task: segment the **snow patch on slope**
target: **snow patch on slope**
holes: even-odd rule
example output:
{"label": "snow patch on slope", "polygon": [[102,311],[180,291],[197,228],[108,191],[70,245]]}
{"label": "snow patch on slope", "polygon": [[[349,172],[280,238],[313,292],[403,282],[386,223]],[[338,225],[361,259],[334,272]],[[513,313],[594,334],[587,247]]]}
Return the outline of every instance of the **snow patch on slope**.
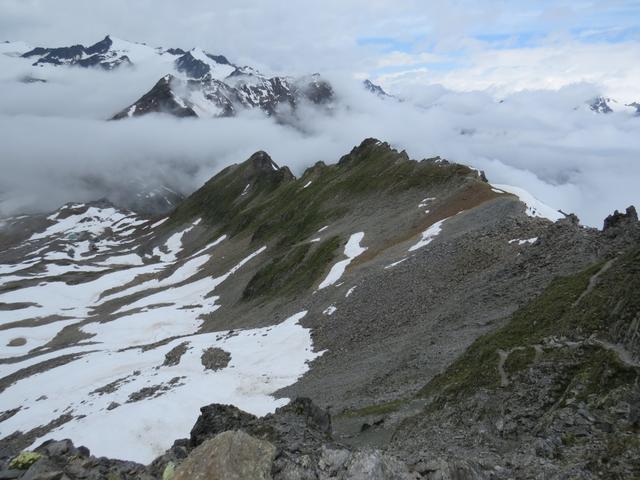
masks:
{"label": "snow patch on slope", "polygon": [[[414,245],[409,248],[409,251],[414,251],[423,247],[427,245],[432,242],[435,237],[441,232],[442,224],[448,219],[444,219],[435,223],[422,233],[422,239]],[[395,264],[391,264],[389,267],[396,265],[401,262],[396,262]]]}
{"label": "snow patch on slope", "polygon": [[363,253],[368,249],[365,247],[361,247],[360,244],[364,236],[364,232],[359,232],[351,235],[346,245],[345,246],[344,253],[348,258],[334,264],[326,278],[319,285],[318,289],[322,289],[334,284],[340,279],[347,267],[352,261],[355,258]]}
{"label": "snow patch on slope", "polygon": [[546,218],[554,222],[565,217],[562,213],[545,204],[537,199],[532,194],[521,188],[509,185],[499,184],[493,184],[494,187],[500,191],[510,193],[517,196],[526,206],[526,212],[528,216]]}
{"label": "snow patch on slope", "polygon": [[[76,416],[87,415],[67,423],[35,441],[34,446],[50,438],[71,438],[76,443],[88,446],[95,454],[147,463],[170,447],[175,436],[187,437],[203,403],[212,402],[236,405],[242,409],[258,415],[264,415],[287,403],[287,398],[275,399],[271,393],[296,381],[309,368],[307,363],[323,353],[314,352],[309,332],[297,323],[306,315],[305,310],[272,327],[241,331],[232,337],[227,331],[182,337],[157,348],[144,351],[137,349],[118,351],[114,348],[88,353],[81,359],[21,381],[8,388],[2,395],[4,406],[30,405],[29,410],[21,411],[0,425],[1,436],[47,423],[58,412],[67,411]],[[211,347],[221,348],[232,356],[228,367],[216,371],[206,370],[201,361],[202,352]],[[165,355],[182,342],[188,342],[188,349],[175,366],[163,366]],[[159,390],[148,398],[135,401],[133,395],[145,388],[157,386]],[[97,388],[122,380],[114,392],[99,394]],[[36,401],[46,384],[47,399]],[[118,408],[107,409],[113,402],[119,404]]]}

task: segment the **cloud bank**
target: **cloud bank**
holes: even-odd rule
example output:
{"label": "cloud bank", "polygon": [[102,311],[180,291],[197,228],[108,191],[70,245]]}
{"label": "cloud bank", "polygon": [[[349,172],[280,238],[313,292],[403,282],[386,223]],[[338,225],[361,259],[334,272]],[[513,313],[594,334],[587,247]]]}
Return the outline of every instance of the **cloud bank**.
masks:
{"label": "cloud bank", "polygon": [[524,91],[498,99],[486,91],[460,93],[438,86],[424,87],[412,101],[381,100],[362,89],[359,83],[344,77],[331,78],[338,96],[335,109],[331,116],[304,105],[298,112],[300,129],[281,125],[255,111],[230,119],[177,119],[161,115],[111,122],[103,120],[148,88],[147,73],[103,72],[58,69],[49,83],[23,84],[8,76],[1,81],[4,94],[0,100],[0,170],[1,214],[50,210],[65,202],[135,194],[136,188],[164,185],[188,194],[227,164],[241,162],[257,150],[267,150],[277,163],[289,165],[297,175],[318,160],[333,163],[366,137],[379,137],[418,159],[437,155],[484,170],[491,181],[523,187],[550,205],[568,212],[576,212],[585,224],[598,225],[609,212],[638,202],[637,181],[640,177],[640,118],[624,113],[597,115],[584,106],[584,100],[598,94],[597,88],[588,84],[572,85],[558,90]]}

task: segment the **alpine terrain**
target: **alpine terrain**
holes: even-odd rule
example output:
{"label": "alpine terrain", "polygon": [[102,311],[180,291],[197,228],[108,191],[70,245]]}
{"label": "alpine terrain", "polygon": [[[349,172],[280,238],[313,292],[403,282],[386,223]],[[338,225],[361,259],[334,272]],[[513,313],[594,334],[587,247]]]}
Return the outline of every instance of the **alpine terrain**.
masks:
{"label": "alpine terrain", "polygon": [[[636,478],[640,471],[640,225],[634,206],[605,218],[602,229],[583,227],[577,217],[546,206],[522,189],[490,182],[483,173],[438,157],[415,161],[383,141],[369,138],[340,158],[309,167],[299,178],[262,150],[222,170],[164,216],[136,213],[105,201],[66,204],[52,212],[4,218],[0,224],[0,479],[401,479]],[[303,100],[322,105],[331,95],[331,87],[315,76],[298,79],[269,78],[199,50],[148,50],[188,77],[167,76],[115,119],[161,110],[182,116],[231,115],[239,108],[258,108],[270,114]],[[130,68],[143,46],[125,48],[109,37],[89,48],[36,49],[22,55],[37,64]],[[375,95],[387,94],[368,85]],[[187,94],[177,93],[186,82]]]}
{"label": "alpine terrain", "polygon": [[[191,49],[151,47],[145,44],[107,37],[88,47],[79,44],[65,47],[41,47],[31,48],[18,42],[5,42],[0,49],[2,53],[22,60],[26,64],[36,68],[32,74],[20,78],[22,82],[46,82],[47,69],[73,67],[107,70],[129,70],[163,71],[164,75],[145,93],[130,105],[109,117],[115,119],[141,116],[150,113],[164,113],[180,117],[231,117],[244,110],[259,109],[268,116],[279,115],[285,120],[301,102],[329,109],[334,97],[332,85],[317,73],[300,77],[282,76],[268,76],[251,67],[233,64],[223,55],[209,53],[197,47]],[[363,84],[363,88],[371,89],[371,82]],[[376,95],[381,93],[377,90],[372,90]]]}

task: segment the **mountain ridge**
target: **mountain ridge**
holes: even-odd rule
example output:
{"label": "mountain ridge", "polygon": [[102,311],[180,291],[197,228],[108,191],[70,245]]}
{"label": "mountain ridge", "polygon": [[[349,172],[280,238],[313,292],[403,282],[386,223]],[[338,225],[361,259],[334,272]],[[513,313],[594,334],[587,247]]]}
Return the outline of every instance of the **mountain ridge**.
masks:
{"label": "mountain ridge", "polygon": [[[502,401],[499,389],[529,398],[525,381],[537,338],[507,334],[524,311],[540,311],[539,336],[560,338],[561,345],[583,340],[589,356],[595,339],[634,348],[627,333],[635,303],[621,305],[611,331],[622,333],[589,340],[591,332],[576,313],[602,299],[601,285],[627,282],[620,299],[627,298],[637,279],[636,256],[619,256],[640,241],[640,227],[633,209],[608,217],[603,230],[582,227],[575,216],[541,217],[515,195],[493,187],[481,172],[436,157],[419,161],[377,139],[369,137],[330,165],[318,162],[297,177],[262,151],[219,172],[180,204],[169,217],[144,217],[103,204],[70,204],[48,215],[8,218],[0,228],[0,336],[7,346],[0,362],[0,395],[7,410],[0,413],[0,468],[6,468],[20,452],[52,439],[69,438],[100,456],[138,461],[134,464],[93,460],[82,450],[82,468],[95,474],[114,468],[125,478],[161,478],[170,461],[177,465],[196,454],[190,441],[171,444],[173,437],[187,438],[203,404],[230,403],[249,413],[213,405],[204,409],[197,430],[207,438],[242,427],[247,435],[282,447],[281,467],[325,475],[326,449],[339,451],[349,462],[334,467],[344,473],[369,450],[378,449],[367,461],[411,478],[429,477],[464,465],[469,478],[506,478],[536,470],[579,475],[597,471],[584,454],[595,450],[570,444],[572,464],[542,448],[531,453],[525,448],[535,440],[519,435],[510,451],[494,431],[517,432],[508,422],[529,411],[516,405],[502,417],[489,416],[504,427],[484,429],[483,417],[470,416],[488,378],[491,389],[487,395]],[[78,449],[67,443],[50,443],[36,449],[44,456],[27,467],[51,472],[78,464]],[[501,454],[456,441],[455,418],[468,423]],[[553,326],[554,316],[535,306],[551,296],[560,303],[549,312],[570,312],[571,322]],[[548,347],[557,366],[574,365],[573,351]],[[626,447],[612,451],[622,473],[631,466]],[[310,397],[320,408],[298,400],[266,419],[255,419],[298,397]],[[310,442],[306,461],[288,435]],[[436,439],[420,435],[418,426],[429,421]],[[563,452],[550,433],[538,442]],[[525,459],[522,471],[510,464],[511,453]],[[438,411],[431,397],[454,398]],[[509,352],[501,371],[497,349]],[[576,422],[578,411],[564,409],[562,414]],[[626,427],[613,422],[610,428],[627,436]],[[273,467],[273,478],[288,478],[279,467]],[[569,296],[560,277],[572,278]],[[75,455],[57,455],[51,448],[63,448]],[[556,378],[543,369],[539,381]],[[456,392],[471,393],[455,404]],[[330,430],[324,409],[331,407]],[[509,385],[500,388],[502,370]],[[606,302],[602,311],[617,315]]]}

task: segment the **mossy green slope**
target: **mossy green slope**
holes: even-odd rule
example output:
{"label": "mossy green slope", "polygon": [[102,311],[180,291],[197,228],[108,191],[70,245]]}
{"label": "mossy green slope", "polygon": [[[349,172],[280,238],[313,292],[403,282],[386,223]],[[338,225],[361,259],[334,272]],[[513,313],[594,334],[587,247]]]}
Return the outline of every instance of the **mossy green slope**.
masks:
{"label": "mossy green slope", "polygon": [[[499,351],[507,353],[504,368],[507,374],[512,374],[529,366],[534,361],[536,348],[548,355],[563,355],[563,349],[544,348],[552,340],[570,345],[580,341],[592,347],[593,358],[585,358],[584,371],[576,371],[576,375],[596,375],[603,362],[610,363],[613,368],[620,370],[622,382],[629,380],[627,373],[634,370],[626,368],[615,353],[604,348],[601,342],[625,344],[625,334],[637,319],[640,308],[640,248],[608,262],[600,262],[575,275],[555,279],[547,288],[542,295],[517,311],[507,325],[494,333],[479,338],[453,365],[423,388],[421,395],[436,395],[442,402],[476,392],[481,388],[500,388]],[[633,353],[640,353],[640,343],[637,339],[626,347]],[[639,374],[637,370],[631,374],[634,378]],[[607,393],[603,383],[601,393]]]}
{"label": "mossy green slope", "polygon": [[381,195],[416,188],[426,188],[477,177],[474,171],[464,166],[437,160],[411,161],[404,152],[399,152],[374,139],[367,139],[337,163],[329,166],[320,162],[306,171],[301,178],[296,180],[286,167],[278,169],[268,166],[274,163],[264,152],[259,152],[242,164],[228,167],[215,176],[178,207],[171,217],[172,223],[186,222],[200,216],[206,221],[233,235],[249,232],[256,243],[277,239],[279,244],[289,246],[305,238],[331,220],[345,215],[353,205],[363,202],[368,195]]}
{"label": "mossy green slope", "polygon": [[309,287],[325,272],[328,265],[337,255],[346,238],[333,238],[317,244],[304,243],[322,227],[359,210],[372,198],[383,198],[386,194],[392,202],[394,194],[412,189],[427,189],[450,184],[452,191],[469,183],[476,183],[489,192],[489,186],[480,180],[476,172],[464,166],[435,159],[419,161],[410,160],[405,152],[398,152],[387,144],[374,139],[367,139],[332,166],[320,162],[306,170],[300,179],[296,179],[287,168],[279,168],[265,152],[258,152],[242,164],[228,166],[182,203],[171,216],[168,228],[189,222],[200,217],[218,232],[232,236],[249,237],[254,246],[268,244],[270,261],[258,271],[243,293],[243,298],[247,300],[270,294],[292,294]]}
{"label": "mossy green slope", "polygon": [[508,466],[510,473],[505,478],[637,478],[632,475],[640,471],[640,460],[638,456],[640,423],[640,339],[636,333],[640,314],[640,248],[636,247],[626,253],[594,265],[577,274],[554,280],[541,295],[517,311],[503,328],[477,339],[463,355],[441,374],[433,378],[417,395],[426,403],[423,409],[404,418],[393,434],[395,448],[444,454],[458,448],[459,455]]}

